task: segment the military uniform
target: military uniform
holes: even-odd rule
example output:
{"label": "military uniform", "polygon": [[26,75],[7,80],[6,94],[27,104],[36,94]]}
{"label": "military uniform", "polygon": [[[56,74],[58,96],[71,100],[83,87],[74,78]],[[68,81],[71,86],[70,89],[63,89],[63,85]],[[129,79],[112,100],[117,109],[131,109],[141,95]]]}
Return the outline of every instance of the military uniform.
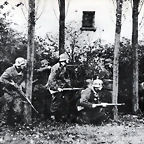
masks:
{"label": "military uniform", "polygon": [[66,69],[65,65],[64,68],[61,64],[60,66],[60,63],[55,64],[52,68],[51,71],[51,72],[49,76],[48,82],[48,86],[51,90],[58,91],[56,90],[60,87],[61,88],[65,87],[66,83],[66,77],[65,79],[66,75]]}
{"label": "military uniform", "polygon": [[3,86],[4,94],[1,98],[2,107],[1,114],[1,119],[7,122],[7,120],[11,120],[9,121],[12,122],[12,120],[17,120],[22,117],[22,99],[21,97],[11,84],[12,83],[16,83],[19,87],[24,80],[25,78],[25,73],[21,71],[22,72],[18,72],[15,65],[13,65],[5,70],[3,74],[1,75],[0,80],[0,81]]}
{"label": "military uniform", "polygon": [[[61,62],[59,62],[55,64],[51,69],[51,70],[48,80],[47,85],[52,95],[52,99],[50,108],[51,112],[52,113],[59,119],[61,116],[66,114],[67,113],[68,101],[67,96],[64,96],[67,94],[63,91],[64,92],[60,92],[59,93],[58,88],[64,88],[69,86],[70,84],[68,78],[68,76],[66,72],[66,65],[62,65]],[[64,60],[65,62],[66,58],[62,59],[62,58],[61,56],[61,61]],[[64,106],[65,108],[65,110],[61,110],[63,109]]]}
{"label": "military uniform", "polygon": [[83,90],[82,90],[81,94],[81,98],[80,99],[77,103],[77,107],[79,112],[78,115],[79,115],[77,120],[79,121],[77,122],[83,123],[87,123],[87,124],[91,123],[95,123],[100,117],[102,114],[103,116],[103,109],[100,107],[93,108],[93,106],[92,108],[93,104],[98,104],[99,102],[99,94],[92,89],[94,88],[89,88],[89,87],[87,88]]}
{"label": "military uniform", "polygon": [[42,65],[41,63],[41,67],[38,69],[34,71],[34,77],[36,80],[36,82],[34,82],[33,87],[33,104],[39,112],[40,113],[46,118],[48,118],[50,113],[50,109],[49,111],[51,97],[50,96],[49,90],[46,89],[45,86],[46,85],[49,74],[50,74],[51,66],[47,65],[48,66],[42,66]]}

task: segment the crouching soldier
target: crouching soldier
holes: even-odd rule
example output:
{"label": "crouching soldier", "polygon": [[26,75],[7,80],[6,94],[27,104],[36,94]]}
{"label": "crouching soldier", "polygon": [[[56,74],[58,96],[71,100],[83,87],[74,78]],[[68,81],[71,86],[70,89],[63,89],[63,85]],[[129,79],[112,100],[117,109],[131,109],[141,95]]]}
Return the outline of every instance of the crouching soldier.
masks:
{"label": "crouching soldier", "polygon": [[61,54],[59,58],[59,62],[54,65],[51,69],[51,71],[46,86],[49,90],[52,96],[51,107],[50,105],[50,110],[55,119],[55,120],[60,121],[62,120],[65,115],[66,117],[67,109],[67,103],[68,105],[67,97],[65,97],[65,91],[64,93],[63,88],[68,87],[70,85],[68,77],[66,70],[67,63],[69,59],[68,60],[68,56],[64,53],[65,54]]}
{"label": "crouching soldier", "polygon": [[15,60],[15,64],[12,66],[6,69],[2,75],[0,77],[0,82],[3,86],[4,95],[3,95],[1,99],[2,107],[1,113],[0,116],[0,120],[6,123],[9,122],[7,123],[11,122],[11,124],[14,124],[16,122],[20,121],[22,118],[22,98],[18,92],[17,89],[23,83],[25,79],[25,75],[26,61],[24,58],[20,57]]}
{"label": "crouching soldier", "polygon": [[81,96],[80,100],[78,100],[77,105],[78,113],[77,122],[82,123],[88,124],[92,123],[96,123],[99,118],[100,120],[100,118],[104,113],[103,108],[102,107],[105,107],[107,106],[105,104],[101,105],[103,106],[101,107],[97,107],[97,104],[100,103],[99,100],[99,95],[98,90],[99,92],[102,88],[102,86],[103,82],[101,80],[97,79],[94,81],[93,81],[89,79],[85,81],[87,82],[86,83],[87,87],[83,90],[82,89]]}

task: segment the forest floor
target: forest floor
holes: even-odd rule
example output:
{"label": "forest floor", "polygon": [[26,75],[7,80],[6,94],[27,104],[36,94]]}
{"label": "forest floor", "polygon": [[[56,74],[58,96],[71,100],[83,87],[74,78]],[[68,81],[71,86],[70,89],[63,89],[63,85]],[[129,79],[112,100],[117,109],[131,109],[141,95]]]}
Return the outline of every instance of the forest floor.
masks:
{"label": "forest floor", "polygon": [[108,123],[103,124],[98,126],[90,125],[69,124],[67,123],[58,123],[49,121],[45,122],[38,123],[34,126],[33,127],[27,126],[18,126],[18,125],[14,128],[6,126],[1,127],[0,132],[0,144],[144,144],[144,136],[143,138],[144,130],[144,118],[138,118],[137,116],[131,115],[125,115],[117,122],[112,121],[112,120]]}

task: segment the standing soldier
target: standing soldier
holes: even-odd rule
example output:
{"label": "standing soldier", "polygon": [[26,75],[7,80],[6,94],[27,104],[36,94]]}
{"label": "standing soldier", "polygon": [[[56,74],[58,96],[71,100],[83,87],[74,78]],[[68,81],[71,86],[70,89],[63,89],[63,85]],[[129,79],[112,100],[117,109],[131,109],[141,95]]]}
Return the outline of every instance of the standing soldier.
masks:
{"label": "standing soldier", "polygon": [[[78,114],[77,121],[81,123],[95,123],[97,119],[101,117],[101,115],[103,115],[102,109],[101,107],[97,107],[97,105],[99,102],[99,96],[98,91],[102,89],[102,86],[103,82],[101,80],[97,79],[93,82],[93,81],[89,79],[87,80],[86,81],[86,86],[87,86],[83,91],[82,89],[80,101],[79,99],[77,103]],[[106,105],[104,104],[101,106],[105,107]]]}
{"label": "standing soldier", "polygon": [[62,116],[66,114],[65,112],[67,111],[67,107],[65,105],[65,109],[63,112],[62,108],[64,105],[62,104],[66,101],[66,97],[64,97],[64,93],[63,88],[69,86],[69,79],[67,79],[68,77],[66,71],[66,67],[68,60],[69,60],[67,55],[64,53],[65,54],[61,54],[59,58],[59,62],[54,65],[51,69],[51,72],[49,76],[48,81],[46,85],[46,86],[50,91],[50,92],[52,95],[52,99],[51,103],[50,110],[52,114],[53,116],[54,114],[55,119],[59,121],[60,119],[61,121]]}
{"label": "standing soldier", "polygon": [[18,121],[22,119],[22,98],[17,91],[17,88],[20,87],[23,82],[25,82],[26,74],[25,76],[26,60],[24,58],[20,57],[15,60],[15,64],[12,66],[6,69],[2,75],[0,77],[0,81],[3,86],[4,94],[2,97],[2,103],[1,118],[0,116],[1,121],[8,122],[12,122],[12,124],[13,124]]}
{"label": "standing soldier", "polygon": [[50,66],[48,61],[45,59],[43,59],[40,63],[40,68],[35,70],[34,73],[35,79],[37,80],[34,80],[33,91],[33,103],[34,105],[37,109],[42,115],[43,116],[45,117],[43,118],[48,118],[49,116],[49,112],[50,114],[49,110],[50,100],[49,94],[50,95],[48,90],[45,88],[46,82],[47,84],[47,80],[51,70],[51,66]]}

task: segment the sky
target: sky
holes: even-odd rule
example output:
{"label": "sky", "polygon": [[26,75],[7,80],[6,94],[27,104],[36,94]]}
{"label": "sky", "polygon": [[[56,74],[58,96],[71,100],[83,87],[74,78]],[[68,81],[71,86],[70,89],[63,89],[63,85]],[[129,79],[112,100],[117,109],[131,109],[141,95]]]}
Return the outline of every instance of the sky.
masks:
{"label": "sky", "polygon": [[[115,29],[115,11],[116,7],[112,0],[66,0],[66,23],[72,23],[72,21],[75,21],[76,23],[75,27],[80,28],[81,26],[82,15],[82,11],[86,11],[90,10],[91,11],[95,10],[95,25],[97,29],[96,32],[88,32],[91,37],[91,41],[93,41],[98,38],[100,38],[104,40],[109,43],[114,43]],[[59,27],[59,22],[58,20],[59,16],[59,12],[57,0],[36,0],[36,5],[37,19],[39,16],[39,18],[36,23],[36,34],[44,38],[47,33],[55,34],[58,33]],[[17,25],[13,25],[13,29],[14,28],[21,32],[27,33],[27,25],[28,7],[28,3],[27,5],[28,0],[8,0],[9,4],[5,9],[5,11],[9,11],[10,9],[12,17],[11,18],[14,23],[17,23]],[[123,14],[125,14],[126,15],[122,17],[122,26],[121,37],[125,37],[131,39],[132,27],[132,23],[131,14],[132,16],[131,4],[129,3],[125,3],[123,7]],[[139,33],[139,40],[143,39],[143,35],[142,35],[144,28],[143,30],[143,26]],[[143,13],[144,9],[143,7],[139,15],[139,22],[141,21],[144,11]],[[24,6],[20,6],[18,7],[14,6],[20,2],[21,2],[25,5]],[[6,0],[0,0],[0,4],[4,4],[2,3]],[[14,7],[14,10],[11,8]]]}

